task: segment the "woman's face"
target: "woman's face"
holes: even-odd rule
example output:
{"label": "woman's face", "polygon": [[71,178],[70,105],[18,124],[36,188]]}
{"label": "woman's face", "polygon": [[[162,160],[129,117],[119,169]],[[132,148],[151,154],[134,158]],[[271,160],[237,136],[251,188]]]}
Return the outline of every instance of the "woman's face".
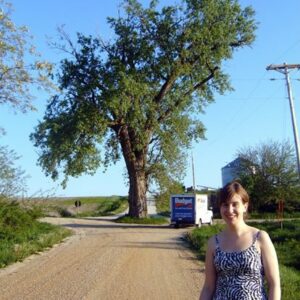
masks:
{"label": "woman's face", "polygon": [[240,221],[244,220],[244,214],[247,210],[247,205],[246,203],[244,204],[241,197],[237,194],[234,194],[232,198],[228,201],[224,203],[221,204],[220,211],[222,217],[227,224],[235,224]]}

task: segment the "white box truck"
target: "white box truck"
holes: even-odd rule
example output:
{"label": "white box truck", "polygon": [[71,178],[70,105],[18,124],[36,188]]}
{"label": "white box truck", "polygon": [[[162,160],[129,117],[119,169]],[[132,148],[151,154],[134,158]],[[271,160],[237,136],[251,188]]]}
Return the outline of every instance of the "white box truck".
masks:
{"label": "white box truck", "polygon": [[196,225],[200,227],[204,223],[211,224],[213,223],[213,211],[208,209],[208,196],[205,194],[178,194],[176,195],[171,195],[170,201],[171,213],[171,223],[177,227],[182,224],[191,225]]}

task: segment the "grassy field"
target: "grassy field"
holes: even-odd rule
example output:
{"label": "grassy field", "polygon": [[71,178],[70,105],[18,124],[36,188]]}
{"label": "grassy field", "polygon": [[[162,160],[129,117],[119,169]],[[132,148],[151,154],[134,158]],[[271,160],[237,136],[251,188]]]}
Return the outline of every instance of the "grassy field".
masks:
{"label": "grassy field", "polygon": [[168,224],[169,222],[165,217],[161,216],[152,217],[142,218],[134,218],[127,216],[123,216],[119,218],[114,222],[120,223],[137,224],[151,224],[155,225]]}
{"label": "grassy field", "polygon": [[37,253],[62,241],[67,236],[71,235],[71,231],[64,228],[40,222],[37,219],[42,216],[41,211],[36,207],[29,209],[22,208],[18,202],[1,199],[0,202],[0,269],[14,262],[21,261],[28,256],[32,254]]}
{"label": "grassy field", "polygon": [[[251,225],[266,231],[268,232],[275,246],[279,261],[282,291],[282,300],[300,299],[300,220],[294,221],[284,221],[282,230],[278,222],[251,223]],[[195,229],[188,234],[187,238],[198,252],[199,259],[204,260],[205,258],[206,244],[209,237],[221,231],[224,226],[220,224],[212,226],[203,226],[205,227]]]}
{"label": "grassy field", "polygon": [[[67,217],[93,217],[109,215],[117,214],[123,212],[127,209],[128,205],[127,197],[117,196],[111,196],[109,197],[74,197],[62,198],[33,199],[25,201],[27,206],[33,205],[41,208],[44,214],[48,216]],[[81,205],[76,207],[75,205],[75,201],[80,202]]]}

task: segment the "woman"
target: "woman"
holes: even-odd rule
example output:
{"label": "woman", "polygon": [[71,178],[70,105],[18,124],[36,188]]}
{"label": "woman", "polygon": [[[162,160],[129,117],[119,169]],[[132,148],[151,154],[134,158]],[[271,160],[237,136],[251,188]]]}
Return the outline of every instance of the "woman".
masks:
{"label": "woman", "polygon": [[[248,300],[253,299],[258,300],[262,299],[279,300],[281,295],[279,270],[277,256],[272,241],[267,233],[256,228],[249,226],[245,223],[244,216],[247,211],[249,203],[249,196],[242,186],[237,182],[228,183],[221,191],[220,198],[220,212],[222,217],[226,224],[225,229],[220,233],[210,238],[208,242],[205,265],[205,272],[206,276],[204,286],[200,296],[200,300]],[[268,298],[264,289],[264,276],[266,277],[268,288]]]}

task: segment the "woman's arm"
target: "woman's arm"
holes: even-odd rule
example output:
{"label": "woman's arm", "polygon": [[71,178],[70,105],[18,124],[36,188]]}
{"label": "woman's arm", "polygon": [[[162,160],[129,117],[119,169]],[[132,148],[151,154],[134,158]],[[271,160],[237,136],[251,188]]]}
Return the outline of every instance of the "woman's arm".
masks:
{"label": "woman's arm", "polygon": [[265,231],[261,231],[261,233],[258,240],[259,240],[262,257],[263,264],[268,286],[269,291],[268,300],[280,300],[281,298],[280,278],[279,271],[278,261],[275,249],[273,244],[269,236]]}
{"label": "woman's arm", "polygon": [[200,300],[210,300],[213,298],[214,290],[215,292],[216,273],[213,260],[215,248],[215,244],[214,237],[213,237],[209,239],[206,253],[205,266],[205,282],[202,290],[200,296]]}

